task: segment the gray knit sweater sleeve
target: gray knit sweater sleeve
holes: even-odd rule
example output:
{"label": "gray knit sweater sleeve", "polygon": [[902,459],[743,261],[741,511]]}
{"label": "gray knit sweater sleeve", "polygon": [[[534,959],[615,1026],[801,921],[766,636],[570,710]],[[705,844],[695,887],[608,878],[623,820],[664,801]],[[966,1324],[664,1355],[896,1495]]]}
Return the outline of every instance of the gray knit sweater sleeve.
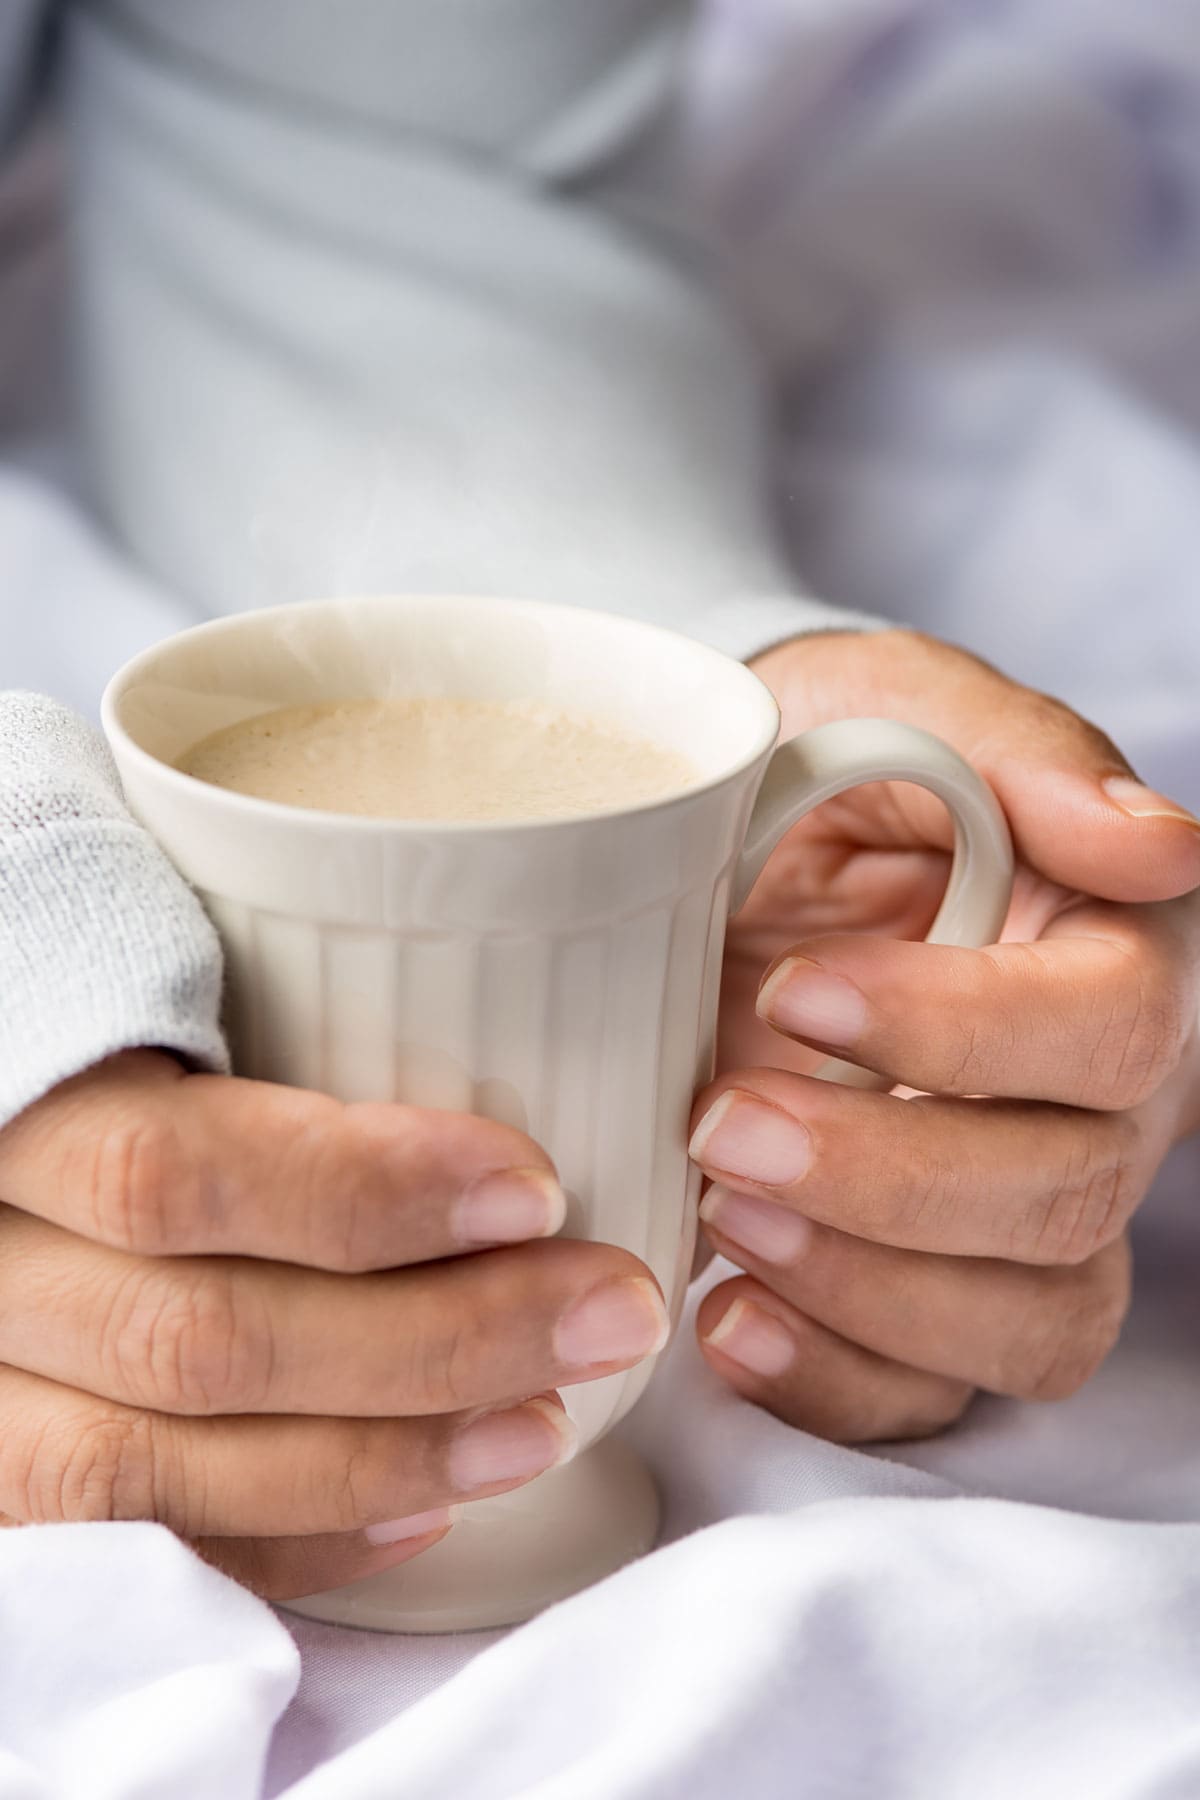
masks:
{"label": "gray knit sweater sleeve", "polygon": [[222,965],[218,939],[199,902],[146,832],[128,816],[107,748],[92,727],[53,700],[20,692],[0,692],[0,950],[6,984],[0,1014],[0,1125],[59,1082],[120,1049],[156,1045],[177,1054],[194,1067],[223,1071],[229,1064],[218,1021]]}

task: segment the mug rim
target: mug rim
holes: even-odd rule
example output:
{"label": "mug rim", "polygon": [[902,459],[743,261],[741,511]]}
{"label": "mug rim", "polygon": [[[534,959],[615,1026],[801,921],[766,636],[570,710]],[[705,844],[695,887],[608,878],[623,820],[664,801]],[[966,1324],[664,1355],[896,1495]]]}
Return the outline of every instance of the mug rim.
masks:
{"label": "mug rim", "polygon": [[[146,777],[161,783],[184,800],[225,810],[249,823],[328,831],[333,826],[361,837],[430,834],[471,837],[519,833],[542,833],[670,811],[701,799],[739,777],[770,752],[778,738],[782,714],[768,685],[741,661],[702,641],[654,623],[603,610],[505,595],[413,592],[320,597],[251,609],[200,622],[148,645],[119,667],[106,684],[100,702],[100,722],[109,745]],[[167,650],[200,639],[257,627],[266,619],[372,602],[465,602],[493,605],[536,617],[582,617],[664,645],[678,645],[713,668],[723,679],[734,678],[763,710],[763,732],[758,743],[721,771],[674,793],[633,804],[540,818],[450,819],[363,815],[300,806],[238,793],[191,775],[149,752],[130,734],[118,715],[121,702],[148,664]]]}

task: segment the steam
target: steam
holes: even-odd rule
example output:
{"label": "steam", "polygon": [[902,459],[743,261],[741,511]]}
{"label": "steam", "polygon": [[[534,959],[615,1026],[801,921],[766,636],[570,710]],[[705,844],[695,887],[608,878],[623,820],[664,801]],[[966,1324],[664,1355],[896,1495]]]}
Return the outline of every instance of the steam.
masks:
{"label": "steam", "polygon": [[402,590],[409,587],[412,573],[398,553],[388,524],[395,519],[401,472],[397,461],[380,442],[367,446],[324,442],[301,449],[291,446],[284,465],[265,471],[248,528],[248,595],[242,604],[255,609],[287,602]]}

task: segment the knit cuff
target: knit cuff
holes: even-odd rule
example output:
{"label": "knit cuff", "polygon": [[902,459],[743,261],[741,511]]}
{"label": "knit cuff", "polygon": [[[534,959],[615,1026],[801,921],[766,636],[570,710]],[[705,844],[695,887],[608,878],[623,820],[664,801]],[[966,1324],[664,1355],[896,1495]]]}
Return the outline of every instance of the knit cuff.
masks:
{"label": "knit cuff", "polygon": [[222,964],[218,938],[197,899],[155,843],[126,813],[111,758],[98,734],[64,707],[36,695],[0,693],[0,1125],[58,1083],[119,1050],[150,1046],[173,1052],[195,1067],[223,1071],[230,1065],[219,1027]]}

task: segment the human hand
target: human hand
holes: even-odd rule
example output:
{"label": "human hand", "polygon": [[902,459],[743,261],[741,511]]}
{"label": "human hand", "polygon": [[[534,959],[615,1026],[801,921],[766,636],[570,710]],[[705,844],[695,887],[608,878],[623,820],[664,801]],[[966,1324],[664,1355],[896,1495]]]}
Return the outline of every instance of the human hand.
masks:
{"label": "human hand", "polygon": [[[788,1421],[846,1443],[925,1435],[957,1419],[976,1388],[1027,1398],[1063,1398],[1089,1378],[1116,1340],[1130,1293],[1125,1229],[1168,1148],[1200,1123],[1197,973],[1200,951],[1200,825],[1135,781],[1126,761],[1100,732],[1054,701],[1015,684],[964,652],[911,633],[816,636],[780,647],[754,665],[781,702],[785,738],[833,717],[887,716],[924,726],[950,741],[994,786],[1013,828],[1019,870],[1002,946],[976,951],[906,942],[928,929],[945,884],[951,838],[946,812],[923,790],[897,783],[860,788],[819,808],[790,833],[730,928],[723,988],[718,1079],[696,1102],[692,1154],[713,1183],[700,1208],[709,1243],[747,1272],[711,1290],[699,1307],[698,1334],[708,1363],[742,1393]],[[821,1051],[838,1055],[919,1092],[906,1099],[812,1080]]]}
{"label": "human hand", "polygon": [[661,1294],[643,1263],[607,1244],[538,1240],[561,1226],[564,1202],[547,1156],[519,1131],[483,1119],[392,1105],[343,1105],[323,1095],[245,1080],[185,1073],[170,1057],[149,1051],[124,1054],[59,1087],[0,1132],[0,1503],[8,1523],[122,1518],[163,1520],[216,1564],[268,1597],[285,1598],[353,1581],[416,1555],[445,1535],[453,1502],[506,1492],[569,1457],[575,1436],[554,1388],[625,1369],[661,1345],[668,1329]]}

